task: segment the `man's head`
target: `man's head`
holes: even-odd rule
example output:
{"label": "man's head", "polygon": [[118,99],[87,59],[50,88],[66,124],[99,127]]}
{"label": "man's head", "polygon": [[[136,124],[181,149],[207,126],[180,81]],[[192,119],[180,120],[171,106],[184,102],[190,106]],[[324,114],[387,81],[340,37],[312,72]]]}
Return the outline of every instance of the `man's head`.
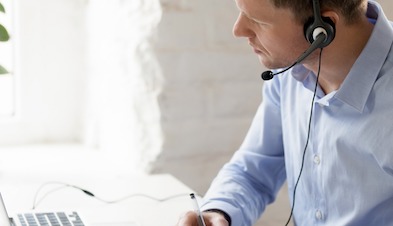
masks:
{"label": "man's head", "polygon": [[[309,47],[310,43],[306,40],[304,30],[307,21],[314,16],[312,0],[235,0],[240,13],[234,27],[233,32],[236,37],[242,37],[247,38],[249,43],[258,57],[261,63],[268,68],[272,69],[288,67]],[[319,0],[321,15],[328,18],[332,21],[333,26],[340,24],[341,33],[349,28],[359,24],[364,24],[367,5],[367,0]],[[303,64],[315,64],[318,57],[318,53],[314,52],[303,61]],[[335,39],[330,46],[338,46],[342,45],[342,34],[340,34],[341,39]]]}
{"label": "man's head", "polygon": [[[351,24],[357,21],[365,12],[365,8],[367,1],[363,0],[319,0],[322,11],[329,9],[333,9],[339,11],[344,17],[346,23]],[[298,22],[302,24],[306,23],[309,18],[313,16],[313,11],[312,0],[270,0],[273,5],[278,8],[287,8],[294,12],[295,17]]]}

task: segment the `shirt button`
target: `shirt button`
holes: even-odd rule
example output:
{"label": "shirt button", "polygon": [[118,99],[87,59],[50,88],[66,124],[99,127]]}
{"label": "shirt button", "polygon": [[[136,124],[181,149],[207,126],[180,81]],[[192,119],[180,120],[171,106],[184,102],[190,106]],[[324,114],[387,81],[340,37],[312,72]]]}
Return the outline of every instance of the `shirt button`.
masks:
{"label": "shirt button", "polygon": [[321,211],[319,210],[317,210],[315,214],[316,219],[321,220],[323,217],[323,215]]}
{"label": "shirt button", "polygon": [[317,155],[315,155],[313,160],[316,165],[319,165],[321,160],[320,161],[320,157]]}

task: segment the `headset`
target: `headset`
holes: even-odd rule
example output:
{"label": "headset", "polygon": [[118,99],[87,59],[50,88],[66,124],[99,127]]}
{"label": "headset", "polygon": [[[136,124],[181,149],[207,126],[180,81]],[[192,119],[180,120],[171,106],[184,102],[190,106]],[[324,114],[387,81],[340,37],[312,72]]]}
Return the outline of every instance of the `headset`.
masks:
{"label": "headset", "polygon": [[319,48],[323,48],[327,46],[332,42],[335,37],[335,24],[330,18],[321,16],[320,0],[312,0],[314,16],[307,21],[304,26],[304,35],[306,39],[310,44],[310,47],[301,55],[299,57],[292,65],[281,71],[274,73],[271,71],[266,71],[261,74],[261,78],[264,80],[270,80],[276,75],[283,73],[296,65],[300,63],[306,58],[314,51]]}
{"label": "headset", "polygon": [[305,23],[304,28],[304,34],[307,41],[311,44],[315,41],[316,38],[321,32],[325,34],[325,38],[323,41],[317,48],[323,48],[327,46],[332,42],[335,37],[335,26],[333,22],[330,18],[321,16],[320,0],[312,0],[313,4],[313,7],[314,17],[312,17]]}

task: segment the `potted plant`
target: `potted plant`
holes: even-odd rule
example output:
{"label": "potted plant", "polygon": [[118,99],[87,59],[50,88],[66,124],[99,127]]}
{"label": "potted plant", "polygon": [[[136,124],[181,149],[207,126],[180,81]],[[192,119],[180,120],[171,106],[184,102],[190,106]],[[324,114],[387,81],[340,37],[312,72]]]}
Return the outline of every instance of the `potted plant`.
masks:
{"label": "potted plant", "polygon": [[[1,24],[0,25],[0,42],[4,42],[8,41],[10,37],[9,36],[7,29]],[[4,67],[0,65],[0,74],[7,74],[8,72]],[[0,11],[1,13],[5,13],[5,9],[3,5],[3,4],[0,3]]]}

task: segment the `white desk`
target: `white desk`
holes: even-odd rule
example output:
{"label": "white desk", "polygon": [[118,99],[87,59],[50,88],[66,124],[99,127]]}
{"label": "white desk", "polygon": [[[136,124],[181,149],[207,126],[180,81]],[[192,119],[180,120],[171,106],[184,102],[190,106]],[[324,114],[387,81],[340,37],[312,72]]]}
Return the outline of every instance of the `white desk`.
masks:
{"label": "white desk", "polygon": [[[136,222],[140,226],[175,225],[181,213],[192,208],[188,194],[193,191],[170,175],[153,175],[149,176],[145,175],[117,174],[110,173],[106,174],[85,175],[81,174],[77,175],[65,174],[33,174],[17,172],[18,173],[5,173],[0,172],[0,191],[3,196],[8,212],[14,213],[32,209],[34,196],[40,186],[44,183],[50,181],[59,181],[75,185],[83,188],[106,200],[114,200],[131,194],[140,193],[159,198],[163,198],[179,194],[184,194],[183,196],[164,202],[159,202],[143,197],[134,197],[115,204],[108,204],[91,197],[76,189],[68,187],[51,193],[37,206],[36,210],[40,211],[49,210],[76,210],[90,223],[94,226],[129,226],[131,222]],[[41,197],[48,191],[59,186],[48,185],[39,193]]]}
{"label": "white desk", "polygon": [[[141,197],[130,198],[117,204],[106,204],[85,194],[79,190],[67,188],[51,193],[38,205],[37,210],[76,210],[85,216],[86,221],[96,226],[129,226],[128,222],[136,222],[141,226],[175,225],[179,217],[183,212],[193,208],[188,194],[193,191],[171,175],[143,175],[132,173],[129,156],[123,156],[112,153],[98,152],[94,150],[88,150],[80,145],[38,145],[34,146],[1,148],[0,156],[0,187],[8,212],[14,213],[32,209],[34,195],[42,184],[49,181],[58,181],[79,186],[106,200],[114,200],[131,194],[140,193],[159,198],[163,198],[178,194],[185,194],[184,196],[164,202],[159,202]],[[40,192],[41,195],[57,186],[48,186]]]}

